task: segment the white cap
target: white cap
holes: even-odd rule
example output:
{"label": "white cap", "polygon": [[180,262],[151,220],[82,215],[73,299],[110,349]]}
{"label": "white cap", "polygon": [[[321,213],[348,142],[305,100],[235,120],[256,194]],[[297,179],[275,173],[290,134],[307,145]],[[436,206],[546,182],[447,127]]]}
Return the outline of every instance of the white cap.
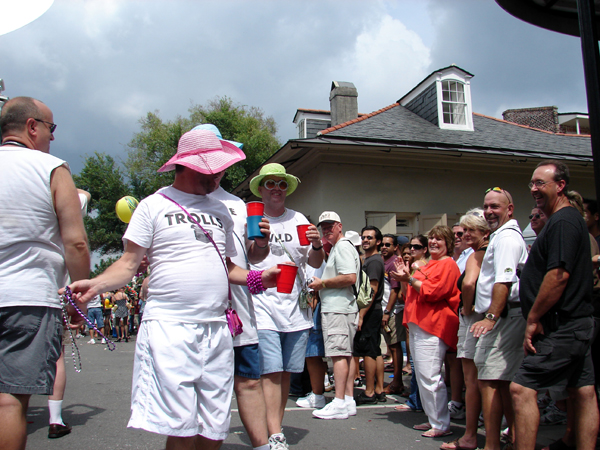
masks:
{"label": "white cap", "polygon": [[319,227],[325,222],[337,222],[341,223],[341,221],[340,216],[336,213],[332,211],[324,211],[319,217],[319,221],[317,226]]}
{"label": "white cap", "polygon": [[350,230],[345,232],[345,238],[349,240],[354,246],[360,246],[361,244],[361,239],[359,234],[355,231]]}

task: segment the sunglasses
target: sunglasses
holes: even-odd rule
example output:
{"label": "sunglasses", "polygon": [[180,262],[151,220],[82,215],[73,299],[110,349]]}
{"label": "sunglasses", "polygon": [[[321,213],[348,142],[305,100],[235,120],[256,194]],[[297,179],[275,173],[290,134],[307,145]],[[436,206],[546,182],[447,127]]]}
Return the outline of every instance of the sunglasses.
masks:
{"label": "sunglasses", "polygon": [[49,122],[39,119],[34,118],[35,121],[41,122],[46,124],[49,125],[49,129],[51,133],[52,134],[53,134],[57,127],[57,125],[53,123]]}
{"label": "sunglasses", "polygon": [[412,251],[412,249],[417,250],[421,250],[425,247],[423,245],[415,244],[410,244],[409,247]]}
{"label": "sunglasses", "polygon": [[382,246],[385,247],[391,247],[394,245],[391,243],[383,243]]}
{"label": "sunglasses", "polygon": [[263,186],[267,189],[272,191],[275,187],[279,187],[280,190],[285,191],[288,189],[288,184],[286,180],[281,180],[277,181],[270,179],[269,179],[264,182]]}
{"label": "sunglasses", "polygon": [[534,219],[532,218],[539,219],[540,219],[541,215],[540,217],[540,214],[533,214],[529,216],[529,220]]}
{"label": "sunglasses", "polygon": [[372,240],[375,238],[372,236],[361,236],[361,240]]}
{"label": "sunglasses", "polygon": [[454,232],[455,236],[459,237],[459,238],[463,236],[464,233],[462,232],[455,232],[455,234]]}

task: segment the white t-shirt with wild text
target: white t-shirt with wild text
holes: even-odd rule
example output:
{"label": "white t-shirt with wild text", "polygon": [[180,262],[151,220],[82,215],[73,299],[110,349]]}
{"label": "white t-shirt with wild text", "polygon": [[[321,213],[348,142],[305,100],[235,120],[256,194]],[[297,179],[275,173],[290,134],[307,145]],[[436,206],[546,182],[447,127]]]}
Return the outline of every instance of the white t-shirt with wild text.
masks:
{"label": "white t-shirt with wild text", "polygon": [[295,211],[286,208],[285,212],[281,217],[269,218],[271,234],[269,255],[260,263],[251,265],[252,270],[263,270],[281,263],[292,262],[280,244],[273,235],[277,235],[298,266],[300,275],[296,277],[294,288],[291,294],[278,293],[275,288],[268,289],[257,295],[253,295],[258,330],[272,330],[282,332],[293,332],[311,328],[313,324],[309,309],[300,309],[298,300],[301,289],[301,281],[306,280],[306,267],[311,246],[301,246],[299,240],[296,226],[302,224],[310,224],[305,216]]}

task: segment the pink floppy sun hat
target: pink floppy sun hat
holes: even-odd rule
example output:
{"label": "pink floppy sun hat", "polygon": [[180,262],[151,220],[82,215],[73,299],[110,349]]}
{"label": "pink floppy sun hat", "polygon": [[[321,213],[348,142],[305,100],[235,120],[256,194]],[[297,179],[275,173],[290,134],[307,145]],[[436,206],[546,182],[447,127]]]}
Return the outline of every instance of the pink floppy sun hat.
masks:
{"label": "pink floppy sun hat", "polygon": [[246,157],[242,150],[227,141],[219,139],[213,132],[205,130],[193,130],[184,134],[179,140],[177,152],[173,157],[158,170],[158,172],[166,172],[174,170],[176,165],[182,165],[202,174],[214,174],[223,171],[235,163],[245,159]]}

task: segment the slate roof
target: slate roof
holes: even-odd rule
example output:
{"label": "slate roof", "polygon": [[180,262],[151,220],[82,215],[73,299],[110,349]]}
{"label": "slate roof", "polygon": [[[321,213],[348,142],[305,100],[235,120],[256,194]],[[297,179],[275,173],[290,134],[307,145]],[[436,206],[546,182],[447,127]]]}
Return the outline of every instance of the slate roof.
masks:
{"label": "slate roof", "polygon": [[478,114],[473,114],[474,131],[444,130],[420,117],[398,103],[395,103],[387,107],[345,123],[321,131],[315,140],[325,140],[329,142],[346,141],[359,141],[364,144],[421,147],[489,153],[511,154],[535,157],[573,159],[587,161],[592,161],[591,142],[590,136],[559,134],[545,131]]}

